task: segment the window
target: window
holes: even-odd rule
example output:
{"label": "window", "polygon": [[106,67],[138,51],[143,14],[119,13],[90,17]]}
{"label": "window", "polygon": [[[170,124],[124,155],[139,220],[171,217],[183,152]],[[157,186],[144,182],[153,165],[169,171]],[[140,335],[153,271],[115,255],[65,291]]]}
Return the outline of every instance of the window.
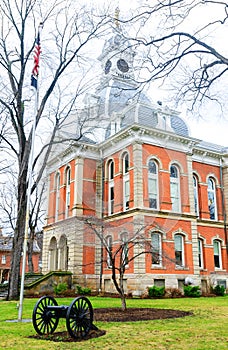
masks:
{"label": "window", "polygon": [[110,215],[114,213],[114,162],[111,160],[108,165],[108,214]]}
{"label": "window", "polygon": [[175,257],[176,265],[179,266],[184,266],[184,247],[183,236],[181,235],[175,235],[174,239],[175,247]]}
{"label": "window", "polygon": [[6,256],[4,255],[2,255],[1,263],[4,264],[6,264]]}
{"label": "window", "polygon": [[165,287],[165,279],[154,279],[154,286],[159,287]]}
{"label": "window", "polygon": [[110,268],[112,267],[111,257],[112,255],[112,237],[110,236],[108,236],[106,240],[107,240],[107,253],[106,251],[107,255],[107,267]]}
{"label": "window", "polygon": [[209,178],[208,181],[208,206],[210,215],[210,219],[213,220],[217,220],[217,215],[216,200],[216,196],[215,183],[213,179],[211,178]]}
{"label": "window", "polygon": [[222,266],[221,251],[221,242],[217,240],[215,240],[213,241],[214,255],[214,264],[215,268],[220,268],[221,270]]}
{"label": "window", "polygon": [[128,153],[125,153],[123,157],[123,174],[127,174],[129,171],[129,157]]}
{"label": "window", "polygon": [[129,209],[130,191],[129,171],[129,156],[127,152],[123,157],[123,210],[125,211]]}
{"label": "window", "polygon": [[66,219],[69,215],[70,201],[70,189],[71,175],[71,171],[70,167],[67,167],[65,174],[65,187],[66,185],[65,190],[65,217]]}
{"label": "window", "polygon": [[151,237],[152,251],[152,265],[161,265],[162,260],[161,243],[161,235],[158,233],[152,233]]}
{"label": "window", "polygon": [[180,212],[180,189],[179,176],[179,172],[177,167],[173,165],[170,168],[170,188],[172,207],[172,211],[176,212]]}
{"label": "window", "polygon": [[202,239],[198,239],[198,252],[199,266],[202,270],[204,266],[203,257],[203,243]]}
{"label": "window", "polygon": [[198,217],[199,215],[199,208],[198,193],[198,180],[196,176],[194,174],[193,178],[193,182],[194,194],[194,207],[195,213]]}
{"label": "window", "polygon": [[60,199],[60,175],[58,172],[56,175],[55,181],[56,179],[56,198],[55,205],[56,203],[55,208],[55,219],[57,222],[58,218],[59,211]]}
{"label": "window", "polygon": [[121,234],[122,247],[121,254],[121,260],[123,265],[127,265],[128,263],[128,234],[126,233],[122,233],[124,234]]}
{"label": "window", "polygon": [[149,207],[154,209],[158,209],[158,168],[156,163],[152,160],[150,160],[148,166],[148,187],[149,203]]}

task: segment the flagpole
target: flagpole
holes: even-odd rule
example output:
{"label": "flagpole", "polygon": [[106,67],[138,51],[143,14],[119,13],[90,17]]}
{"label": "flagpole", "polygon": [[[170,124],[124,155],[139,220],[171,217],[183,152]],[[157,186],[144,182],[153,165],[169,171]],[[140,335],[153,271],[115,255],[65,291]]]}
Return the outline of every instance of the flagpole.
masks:
{"label": "flagpole", "polygon": [[34,154],[34,144],[35,138],[36,122],[36,118],[38,106],[38,90],[36,90],[35,97],[35,102],[34,115],[32,131],[31,148],[28,167],[28,181],[27,194],[26,213],[25,228],[24,243],[23,247],[22,268],[21,281],[20,292],[20,296],[18,312],[18,321],[22,321],[23,304],[24,288],[24,284],[26,268],[27,247],[28,239],[29,224],[30,204],[31,197],[32,175],[32,170]]}
{"label": "flagpole", "polygon": [[[36,118],[38,110],[38,70],[39,66],[40,44],[40,31],[44,24],[40,23],[37,36],[35,52],[34,59],[34,67],[32,73],[32,86],[35,87],[35,100],[34,105],[33,122],[31,140],[31,149],[29,157],[28,169],[27,182],[28,183],[27,190],[26,216],[25,221],[25,229],[23,249],[22,264],[21,282],[20,291],[20,295],[18,311],[18,321],[22,321],[23,303],[24,290],[24,286],[26,267],[27,248],[28,240],[29,225],[30,203],[31,198],[32,176],[32,172],[34,153],[35,134],[36,128]],[[36,79],[34,84],[34,74]]]}

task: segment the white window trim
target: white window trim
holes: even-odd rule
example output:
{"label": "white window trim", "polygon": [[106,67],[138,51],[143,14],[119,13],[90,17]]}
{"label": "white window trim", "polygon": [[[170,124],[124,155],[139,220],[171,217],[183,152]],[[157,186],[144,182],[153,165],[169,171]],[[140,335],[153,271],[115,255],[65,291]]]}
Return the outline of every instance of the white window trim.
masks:
{"label": "white window trim", "polygon": [[180,213],[181,211],[181,201],[180,184],[180,172],[177,166],[172,164],[170,167],[171,170],[171,166],[174,166],[177,170],[178,177],[177,178],[171,177],[171,171],[170,174],[170,196],[172,192],[171,190],[172,186],[172,182],[174,185],[174,183],[178,185],[177,187],[178,191],[178,197],[174,197],[177,198],[178,198],[178,207],[177,211],[174,210],[173,207],[173,203],[172,198],[171,196],[172,208],[172,212],[177,212]]}
{"label": "white window trim", "polygon": [[112,188],[114,192],[114,182],[113,180],[109,182],[108,185],[108,215],[112,215],[114,212],[114,198],[112,201],[111,196]]}
{"label": "white window trim", "polygon": [[200,255],[201,259],[201,266],[199,263],[199,267],[202,271],[204,268],[204,264],[203,249],[203,240],[199,238],[198,239],[198,254]]}
{"label": "white window trim", "polygon": [[221,270],[223,269],[222,260],[222,254],[221,245],[221,241],[217,239],[214,239],[213,242],[213,259],[214,257],[214,243],[215,241],[218,242],[219,246],[219,265],[221,266],[217,267],[216,267],[214,263],[214,266],[215,270]]}
{"label": "white window trim", "polygon": [[[196,176],[194,174],[193,177],[193,183],[194,199],[194,210],[195,214],[199,217],[199,200],[198,185],[198,180]],[[195,203],[195,197],[196,199],[196,206]],[[195,184],[194,182],[195,179]]]}
{"label": "white window trim", "polygon": [[[156,162],[152,159],[150,159],[148,163],[148,198],[150,203],[150,185],[149,187],[150,180],[155,180],[156,182],[156,208],[151,208],[149,204],[149,208],[156,210],[160,209],[159,208],[159,192],[158,175],[158,167]],[[150,161],[155,163],[156,169],[156,174],[152,173],[149,172],[149,163]]]}
{"label": "white window trim", "polygon": [[[162,267],[162,235],[160,233],[152,232],[151,235],[151,245],[152,243],[152,235],[158,235],[159,237],[159,264],[153,264],[153,259],[152,262],[152,268],[156,268],[157,266],[157,268]],[[153,246],[152,245],[152,250],[153,250]],[[152,252],[153,255],[153,251]]]}
{"label": "white window trim", "polygon": [[[215,218],[213,219],[209,219],[215,221],[217,221],[218,220],[217,209],[216,191],[216,183],[214,179],[215,178],[209,177],[207,183],[208,185],[209,180],[211,180],[213,184],[214,189],[213,190],[209,189],[209,187],[207,188],[208,194],[208,202],[209,200],[209,192],[212,192],[213,193],[214,201],[214,214]],[[209,205],[208,206],[209,208]]]}
{"label": "white window trim", "polygon": [[112,267],[111,260],[108,250],[109,252],[111,247],[111,250],[113,245],[112,242],[112,238],[113,237],[109,236],[107,238],[107,245],[108,251],[106,251],[107,259],[107,268],[111,268]]}
{"label": "white window trim", "polygon": [[[130,194],[130,187],[129,174],[125,174],[123,180],[123,207],[124,211],[125,211],[129,210],[129,206]],[[126,183],[128,183],[128,188],[129,192],[127,195],[126,190]],[[127,207],[127,203],[128,201],[128,205]]]}
{"label": "white window trim", "polygon": [[181,238],[181,247],[182,251],[181,249],[182,253],[182,265],[180,265],[176,264],[176,268],[184,268],[185,266],[185,252],[184,247],[185,249],[184,244],[184,239],[183,235],[179,234],[176,234],[174,237],[174,248],[176,253],[175,242],[175,236],[180,236]]}
{"label": "white window trim", "polygon": [[[129,210],[130,191],[130,186],[129,169],[129,154],[127,153],[125,153],[122,158],[123,180],[123,211],[125,211]],[[125,158],[128,157],[128,168],[126,173],[125,162]],[[126,192],[126,183],[128,183],[128,195]],[[127,205],[127,201],[128,203],[128,208]]]}
{"label": "white window trim", "polygon": [[67,167],[65,175],[66,181],[66,190],[65,207],[65,218],[68,218],[69,216],[70,199],[70,189],[71,175],[71,171],[70,167]]}
{"label": "white window trim", "polygon": [[[112,200],[111,198],[111,193],[113,188],[113,194],[114,192],[114,164],[113,160],[111,160],[108,165],[108,215],[112,215],[114,212],[114,199]],[[113,177],[111,177],[111,166],[113,163]]]}

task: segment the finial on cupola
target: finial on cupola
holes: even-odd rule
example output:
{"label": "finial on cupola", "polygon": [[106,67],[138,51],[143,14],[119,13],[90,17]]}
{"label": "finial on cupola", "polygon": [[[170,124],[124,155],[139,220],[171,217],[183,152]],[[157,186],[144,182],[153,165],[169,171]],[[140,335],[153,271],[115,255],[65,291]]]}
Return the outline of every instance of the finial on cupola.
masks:
{"label": "finial on cupola", "polygon": [[117,6],[115,10],[114,21],[115,24],[118,29],[120,27],[119,20],[119,16],[120,10],[118,6]]}

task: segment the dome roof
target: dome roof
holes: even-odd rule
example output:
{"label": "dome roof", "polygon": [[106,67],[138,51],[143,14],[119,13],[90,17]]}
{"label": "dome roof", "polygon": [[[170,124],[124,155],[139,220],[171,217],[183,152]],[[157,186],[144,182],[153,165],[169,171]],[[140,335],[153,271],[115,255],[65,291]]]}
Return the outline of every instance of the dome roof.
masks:
{"label": "dome roof", "polygon": [[184,121],[183,119],[182,119],[178,116],[171,116],[170,120],[172,129],[173,129],[175,133],[179,135],[188,137],[189,135],[189,131],[187,125]]}
{"label": "dome roof", "polygon": [[99,94],[99,114],[111,117],[113,113],[122,113],[124,109],[128,106],[134,101],[134,102],[150,104],[151,103],[148,97],[143,93],[138,92],[135,86],[129,84],[129,83],[122,81],[118,81],[117,79],[112,81],[110,85],[101,90]]}
{"label": "dome roof", "polygon": [[106,130],[106,139],[111,135],[111,122],[115,121],[116,117],[119,121],[120,125],[120,129],[135,123],[152,128],[157,128],[172,132],[185,137],[189,137],[189,130],[184,120],[177,115],[170,114],[166,107],[163,109],[160,105],[158,106],[152,103],[148,97],[142,92],[138,92],[135,86],[127,82],[116,79],[111,81],[109,86],[104,87],[101,91],[97,92],[99,94],[98,107],[98,113],[100,117],[105,116],[105,119],[111,119]]}

